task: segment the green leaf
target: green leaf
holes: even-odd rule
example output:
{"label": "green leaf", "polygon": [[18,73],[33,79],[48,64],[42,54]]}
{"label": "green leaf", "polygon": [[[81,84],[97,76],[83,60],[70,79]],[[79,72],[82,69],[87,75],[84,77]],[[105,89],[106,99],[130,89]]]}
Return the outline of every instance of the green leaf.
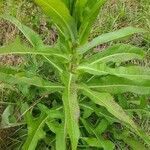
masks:
{"label": "green leaf", "polygon": [[[96,136],[96,140],[94,141],[98,141],[94,144],[96,145],[91,145],[92,143],[90,145],[90,143],[86,141],[86,142],[91,146],[102,148],[105,150],[113,150],[115,146],[111,141],[107,140],[106,140],[103,138],[102,137],[98,132],[96,132],[95,128],[89,123],[85,119],[81,119],[84,126],[88,132],[88,133]],[[85,140],[87,138],[81,138]]]}
{"label": "green leaf", "polygon": [[104,148],[104,150],[113,150],[114,149],[114,145],[112,144],[113,143],[107,140],[101,140],[101,142],[98,142],[100,141],[96,138],[89,138],[91,137],[85,138],[86,137],[82,138],[85,142],[86,141],[89,146],[93,147]]}
{"label": "green leaf", "polygon": [[51,17],[51,18],[57,26],[59,31],[60,31],[60,33],[64,35],[65,38],[71,38],[73,42],[74,40],[75,42],[77,32],[75,23],[72,17],[71,16],[69,11],[65,4],[60,0],[34,0],[37,5],[40,6],[47,16]]}
{"label": "green leaf", "polygon": [[82,86],[80,87],[81,89],[83,94],[90,98],[93,102],[104,107],[113,115],[118,119],[126,124],[131,126],[134,130],[134,131],[138,132],[138,129],[134,122],[132,120],[118,104],[114,101],[112,96],[108,93],[104,93],[96,92],[87,88],[86,86]]}
{"label": "green leaf", "polygon": [[1,115],[0,127],[1,131],[2,129],[14,127],[22,125],[24,123],[17,122],[17,121],[14,115],[14,106],[12,105],[8,105]]}
{"label": "green leaf", "polygon": [[86,6],[87,0],[76,0],[74,14],[73,14],[77,23],[77,26],[80,27],[80,25],[83,20],[83,13]]}
{"label": "green leaf", "polygon": [[116,31],[104,34],[101,35],[95,38],[90,42],[85,44],[82,46],[78,48],[78,51],[82,54],[83,54],[89,50],[97,46],[98,45],[106,43],[114,40],[119,40],[117,39],[123,38],[130,35],[137,33],[146,32],[142,29],[130,27],[127,27]]}
{"label": "green leaf", "polygon": [[104,132],[107,128],[109,124],[109,123],[106,119],[102,119],[96,127],[95,130],[96,133],[100,134],[104,133]]}
{"label": "green leaf", "polygon": [[[55,109],[48,109],[45,105],[41,104],[38,104],[38,107],[41,112],[40,116],[36,118],[33,117],[31,112],[28,111],[25,116],[26,122],[27,122],[28,130],[28,136],[26,142],[24,144],[22,149],[25,150],[32,150],[36,149],[36,147],[38,143],[38,141],[44,138],[46,133],[45,132],[43,129],[44,125],[46,124],[49,119],[59,118],[63,115],[59,112],[59,108]],[[24,107],[29,107],[26,105],[28,104],[24,105]]]}
{"label": "green leaf", "polygon": [[56,135],[56,150],[66,150],[65,147],[66,149],[65,132],[64,124],[62,124],[56,123],[54,119],[52,118],[56,118],[61,119],[63,118],[63,113],[60,111],[59,111],[62,107],[63,106],[56,108],[48,109],[45,105],[41,104],[38,104],[38,106],[42,112],[47,113],[45,114],[49,115],[49,117],[46,121],[46,123],[51,131],[55,133]]}
{"label": "green leaf", "polygon": [[117,94],[121,93],[130,92],[138,94],[143,94],[145,95],[150,94],[150,81],[147,81],[140,83],[136,81],[135,82],[131,80],[125,79],[120,77],[112,76],[106,76],[108,77],[104,77],[102,78],[98,77],[92,80],[88,83],[88,87],[94,90],[97,90],[101,92],[108,92],[113,94]]}
{"label": "green leaf", "polygon": [[36,148],[38,141],[44,138],[46,134],[44,130],[43,129],[44,126],[46,121],[49,117],[47,114],[43,113],[41,113],[41,115],[37,118],[33,118],[31,114],[30,113],[29,111],[26,115],[26,119],[28,128],[28,136],[25,143],[24,144],[22,148],[24,150],[32,150],[36,149]]}
{"label": "green leaf", "polygon": [[[80,44],[85,44],[85,42],[87,42],[89,35],[91,31],[92,26],[98,15],[100,11],[100,9],[106,1],[107,0],[97,0],[93,6],[92,7],[88,14],[84,17],[84,19],[81,24],[79,31],[79,40]],[[91,1],[90,4],[88,5],[91,5]],[[84,0],[80,0],[82,1]],[[82,9],[84,9],[83,7]]]}
{"label": "green leaf", "polygon": [[63,70],[60,65],[56,62],[45,56],[43,56],[51,65],[61,73],[63,72]]}
{"label": "green leaf", "polygon": [[65,135],[65,131],[64,127],[65,129],[64,125],[62,126],[61,127],[57,129],[56,134],[56,150],[61,150],[59,149],[63,150],[66,150],[66,144]]}
{"label": "green leaf", "polygon": [[25,44],[21,43],[20,39],[18,38],[16,38],[15,41],[9,44],[8,44],[5,46],[0,47],[0,55],[13,54],[26,54],[41,55],[46,55],[51,56],[60,57],[66,60],[68,60],[68,56],[67,56],[64,54],[59,50],[55,48],[51,47],[47,47],[47,46],[36,49],[37,48],[31,48],[29,47]]}
{"label": "green leaf", "polygon": [[133,150],[146,150],[145,146],[141,143],[139,141],[132,139],[134,138],[129,138],[129,137],[125,139],[124,138],[125,143],[129,145]]}
{"label": "green leaf", "polygon": [[76,78],[73,74],[69,73],[71,74],[64,75],[63,80],[65,85],[65,89],[63,95],[63,100],[65,115],[65,121],[67,133],[68,133],[71,140],[72,148],[72,150],[76,150],[77,149],[78,141],[80,135],[79,130],[78,120],[80,115],[80,112],[77,97],[77,89],[75,81],[75,77]]}
{"label": "green leaf", "polygon": [[124,67],[111,68],[105,65],[106,64],[100,64],[90,65],[86,64],[88,65],[80,65],[78,68],[78,70],[82,70],[83,71],[91,74],[100,76],[105,75],[112,75],[125,78],[132,80],[136,80],[138,82],[143,82],[145,80],[150,80],[150,69],[145,67],[134,66]]}
{"label": "green leaf", "polygon": [[32,46],[37,47],[39,47],[43,45],[43,43],[39,35],[34,32],[33,30],[28,27],[24,25],[15,18],[11,16],[5,15],[1,15],[0,18],[6,19],[7,20],[14,24],[23,34],[28,40],[32,45]]}
{"label": "green leaf", "polygon": [[93,65],[94,64],[99,63],[116,62],[118,63],[123,62],[134,59],[142,59],[144,57],[145,53],[143,50],[143,49],[130,45],[126,44],[119,44],[112,46],[107,49],[97,53],[88,58],[88,63]]}
{"label": "green leaf", "polygon": [[58,84],[55,84],[49,81],[47,81],[41,78],[31,74],[27,72],[19,72],[18,70],[18,72],[10,68],[1,68],[0,66],[0,81],[2,81],[8,83],[12,85],[19,84],[17,85],[23,84],[32,85],[36,86],[40,88],[44,88],[48,90],[55,91],[64,89],[62,88],[64,87]]}
{"label": "green leaf", "polygon": [[7,107],[4,111],[1,116],[1,122],[0,127],[4,127],[10,125],[9,118],[10,114],[11,116],[11,110],[10,112],[11,106],[10,104],[8,107],[7,105]]}

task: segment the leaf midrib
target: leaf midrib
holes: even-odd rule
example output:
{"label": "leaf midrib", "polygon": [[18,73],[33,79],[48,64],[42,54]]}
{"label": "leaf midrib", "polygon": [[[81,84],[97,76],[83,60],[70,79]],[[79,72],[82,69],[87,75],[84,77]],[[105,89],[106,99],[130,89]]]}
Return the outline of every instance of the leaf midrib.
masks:
{"label": "leaf midrib", "polygon": [[[44,1],[42,2],[44,3],[50,7],[58,16],[62,19],[66,26],[72,37],[74,37],[74,35],[72,35],[72,32],[70,28],[63,17],[50,5]],[[62,33],[63,33],[63,32],[62,31]]]}

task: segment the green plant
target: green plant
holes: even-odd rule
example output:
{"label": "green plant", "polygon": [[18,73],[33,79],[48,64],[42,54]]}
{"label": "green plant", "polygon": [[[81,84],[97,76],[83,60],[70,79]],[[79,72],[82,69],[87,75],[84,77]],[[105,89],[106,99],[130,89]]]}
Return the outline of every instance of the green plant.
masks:
{"label": "green plant", "polygon": [[[112,130],[112,134],[118,139],[122,139],[127,143],[131,145],[127,138],[132,137],[131,133],[134,133],[144,140],[148,146],[150,143],[150,137],[144,133],[132,119],[132,115],[127,113],[117,102],[116,95],[130,92],[141,95],[150,95],[150,69],[144,67],[127,65],[125,62],[134,59],[143,59],[146,53],[140,48],[126,44],[120,44],[114,45],[101,52],[95,54],[90,50],[99,45],[132,35],[132,34],[146,32],[142,29],[128,27],[112,32],[101,35],[88,42],[88,38],[93,24],[100,10],[105,2],[105,0],[75,0],[77,1],[69,0],[34,0],[36,4],[42,8],[46,15],[50,17],[57,28],[58,34],[59,36],[56,44],[51,46],[44,44],[38,34],[26,26],[22,24],[16,19],[10,16],[0,16],[3,18],[15,24],[28,40],[31,45],[28,45],[23,42],[17,37],[16,40],[11,43],[0,48],[0,55],[11,54],[21,54],[40,55],[39,61],[47,61],[53,68],[54,74],[57,76],[54,81],[47,80],[41,77],[40,72],[33,72],[22,69],[8,68],[0,66],[0,80],[3,82],[8,84],[26,87],[27,89],[36,88],[39,95],[56,93],[57,97],[57,104],[53,104],[50,106],[45,106],[42,102],[35,107],[42,113],[38,114],[35,114],[28,110],[28,105],[24,103],[23,107],[26,113],[25,118],[25,122],[28,128],[28,135],[26,141],[23,145],[22,149],[27,150],[34,150],[41,139],[45,140],[52,149],[53,145],[53,141],[47,142],[47,138],[49,139],[53,138],[56,142],[55,148],[59,150],[71,149],[74,150],[84,147],[93,147],[102,148],[106,150],[110,149],[110,150],[114,149],[115,145],[109,137],[105,139],[104,133],[116,123],[122,124],[126,129],[125,134],[119,134]],[[90,120],[92,115],[95,121]],[[133,143],[138,141],[133,139]],[[48,131],[52,132],[49,135]]]}

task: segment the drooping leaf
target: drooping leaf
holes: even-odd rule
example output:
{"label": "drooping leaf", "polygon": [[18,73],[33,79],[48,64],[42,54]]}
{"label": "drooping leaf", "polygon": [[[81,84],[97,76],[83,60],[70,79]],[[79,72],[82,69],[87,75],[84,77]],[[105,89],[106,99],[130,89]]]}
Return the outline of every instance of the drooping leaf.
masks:
{"label": "drooping leaf", "polygon": [[85,86],[82,86],[81,89],[83,94],[90,98],[93,102],[104,107],[113,115],[118,119],[126,124],[130,125],[133,129],[134,131],[138,132],[138,128],[137,127],[133,121],[118,104],[114,101],[112,96],[108,93],[102,93],[93,91],[89,89]]}
{"label": "drooping leaf", "polygon": [[95,38],[90,42],[85,44],[82,46],[78,48],[78,51],[82,54],[83,54],[89,50],[97,46],[98,45],[106,43],[114,40],[119,40],[117,39],[123,38],[130,35],[137,33],[146,32],[142,29],[130,27],[127,27],[116,31],[104,34],[101,35]]}
{"label": "drooping leaf", "polygon": [[65,4],[60,0],[34,0],[37,5],[40,6],[45,13],[45,14],[49,16],[57,26],[59,31],[60,31],[60,33],[64,35],[65,38],[71,38],[73,42],[76,38],[76,34],[77,34],[75,23],[72,17],[71,16],[69,11]]}
{"label": "drooping leaf", "polygon": [[30,28],[24,25],[18,20],[15,18],[11,16],[5,15],[1,15],[0,18],[6,19],[7,20],[14,24],[23,34],[28,40],[32,45],[34,47],[39,47],[43,45],[43,43],[39,35],[36,33]]}
{"label": "drooping leaf", "polygon": [[90,64],[103,63],[112,62],[116,62],[118,63],[123,62],[134,59],[142,59],[144,57],[145,53],[141,48],[126,44],[119,44],[112,46],[107,49],[102,51],[103,52],[99,52],[88,58],[88,63]]}
{"label": "drooping leaf", "polygon": [[0,55],[13,54],[26,54],[41,55],[46,55],[51,56],[60,57],[66,60],[68,59],[66,55],[64,54],[59,50],[55,48],[51,47],[41,47],[40,49],[32,48],[29,47],[25,44],[21,43],[20,39],[18,38],[16,38],[15,41],[5,46],[0,47]]}
{"label": "drooping leaf", "polygon": [[23,84],[32,85],[42,88],[49,90],[55,91],[58,90],[63,89],[63,86],[62,86],[58,84],[53,83],[49,81],[47,81],[37,76],[30,74],[31,73],[20,71],[22,72],[16,71],[10,68],[7,68],[3,67],[5,68],[0,67],[0,81],[5,82],[12,85],[19,84],[17,85]]}
{"label": "drooping leaf", "polygon": [[139,83],[135,81],[135,82],[131,80],[122,78],[121,77],[111,76],[106,76],[108,77],[104,77],[102,78],[98,77],[92,80],[88,83],[88,87],[94,90],[97,90],[103,92],[108,92],[113,94],[117,94],[122,93],[130,92],[138,94],[150,94],[150,82],[148,81],[144,81],[146,82]]}
{"label": "drooping leaf", "polygon": [[74,75],[70,73],[71,74],[64,75],[63,80],[65,85],[65,89],[63,95],[63,100],[65,115],[65,123],[67,127],[66,126],[67,133],[68,133],[71,140],[72,148],[72,150],[76,150],[77,149],[78,141],[80,135],[79,130],[78,120],[80,115],[80,112],[77,97],[77,89],[75,81],[75,77]]}

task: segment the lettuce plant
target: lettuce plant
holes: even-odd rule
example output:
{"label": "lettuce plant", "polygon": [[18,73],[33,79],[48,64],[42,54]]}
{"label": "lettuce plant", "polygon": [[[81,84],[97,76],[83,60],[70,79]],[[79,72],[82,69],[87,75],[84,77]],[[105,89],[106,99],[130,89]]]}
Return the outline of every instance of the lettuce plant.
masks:
{"label": "lettuce plant", "polygon": [[[32,150],[36,149],[38,142],[46,137],[46,126],[56,136],[52,138],[55,140],[55,149],[60,150],[70,149],[70,144],[72,150],[81,149],[78,147],[86,145],[106,149],[104,150],[114,149],[115,145],[111,140],[103,137],[102,134],[107,128],[109,124],[119,123],[137,135],[148,144],[150,144],[150,138],[143,132],[141,130],[124,108],[122,108],[116,100],[116,95],[126,93],[128,92],[140,95],[150,95],[150,69],[145,67],[130,65],[127,62],[134,59],[143,59],[146,53],[143,49],[129,44],[115,44],[103,50],[96,53],[92,51],[96,46],[107,43],[132,35],[132,34],[146,32],[142,29],[131,27],[126,27],[113,32],[103,34],[89,41],[89,36],[94,22],[98,15],[100,10],[105,2],[105,0],[33,0],[53,22],[53,23],[57,29],[58,38],[55,45],[48,45],[44,44],[39,35],[34,32],[33,30],[19,22],[18,20],[11,16],[2,15],[1,18],[5,19],[16,25],[30,43],[30,44],[25,43],[18,37],[12,42],[4,46],[0,47],[0,55],[10,54],[14,54],[39,56],[51,66],[57,77],[55,81],[51,81],[42,77],[39,73],[35,74],[23,69],[16,69],[1,67],[0,72],[0,80],[5,83],[9,84],[13,86],[20,85],[31,87],[37,87],[37,89],[45,91],[50,95],[55,92],[58,96],[60,101],[53,108],[39,103],[38,108],[41,112],[40,116],[36,117],[32,117],[32,112],[28,111],[26,114],[25,118],[28,128],[28,135],[26,140],[22,147],[25,150]],[[98,117],[99,123],[93,127],[89,124],[89,117],[94,111]]]}

